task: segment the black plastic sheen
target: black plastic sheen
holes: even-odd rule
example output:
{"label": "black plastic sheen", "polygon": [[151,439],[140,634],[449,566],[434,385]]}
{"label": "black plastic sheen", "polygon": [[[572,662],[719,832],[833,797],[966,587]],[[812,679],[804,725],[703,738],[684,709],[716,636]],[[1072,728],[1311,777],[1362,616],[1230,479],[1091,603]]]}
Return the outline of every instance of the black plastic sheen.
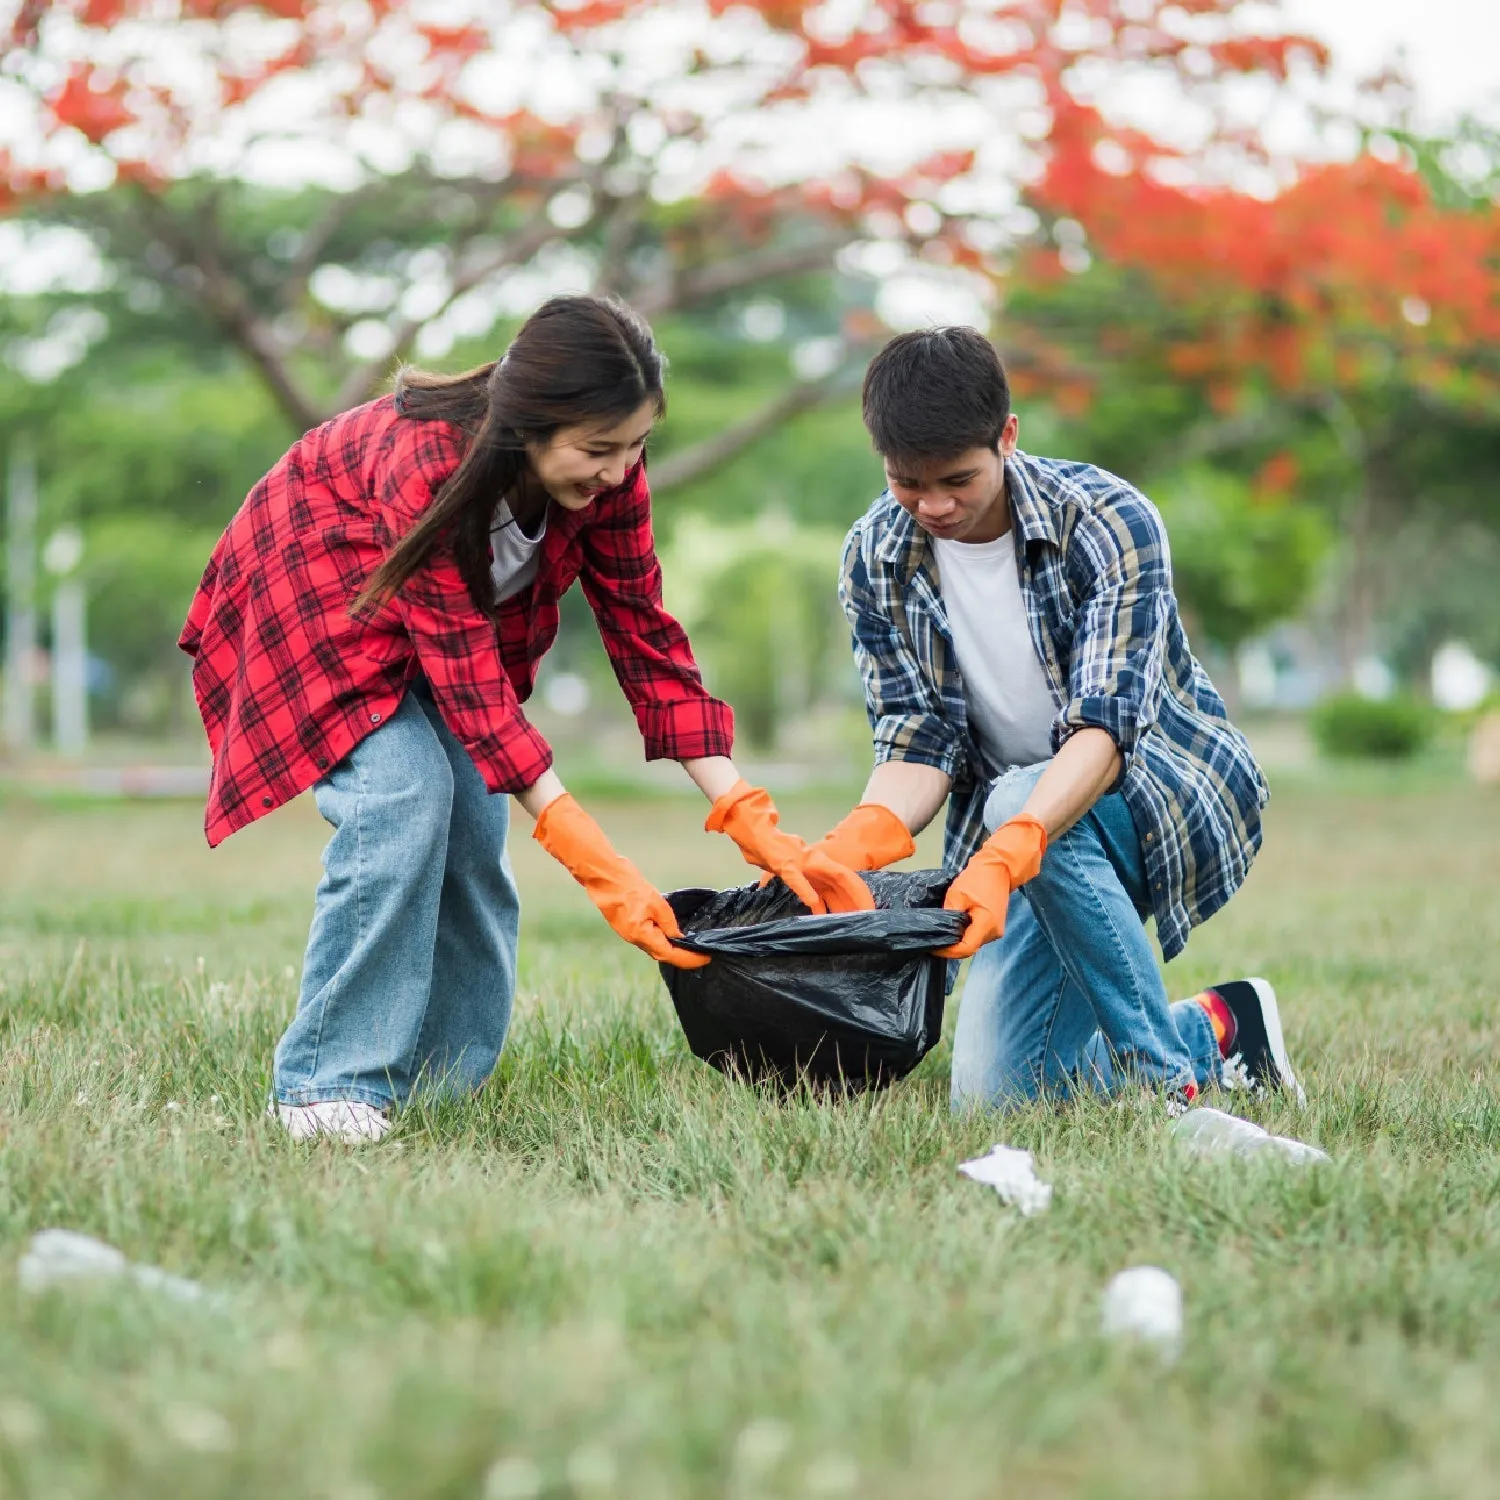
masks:
{"label": "black plastic sheen", "polygon": [[850,1092],[885,1086],[909,1073],[939,1039],[944,1008],[946,965],[932,950],[957,941],[968,918],[940,909],[950,878],[941,870],[863,875],[878,906],[874,912],[813,916],[780,881],[720,891],[687,888],[667,895],[685,934],[681,946],[710,955],[714,962],[697,971],[661,967],[693,1054],[729,1075],[789,1088],[800,1081]]}

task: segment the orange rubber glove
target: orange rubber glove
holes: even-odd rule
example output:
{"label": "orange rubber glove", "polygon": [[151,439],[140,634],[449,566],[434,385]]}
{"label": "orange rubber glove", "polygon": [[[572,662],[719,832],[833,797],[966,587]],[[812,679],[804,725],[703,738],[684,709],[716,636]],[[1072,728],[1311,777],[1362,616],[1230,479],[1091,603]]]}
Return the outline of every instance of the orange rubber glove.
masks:
{"label": "orange rubber glove", "polygon": [[938,957],[958,959],[971,957],[982,945],[1003,935],[1008,902],[1013,891],[1037,874],[1048,842],[1045,826],[1036,817],[1023,813],[1007,821],[978,849],[950,887],[944,902],[944,909],[969,913],[970,923],[959,942],[936,951]]}
{"label": "orange rubber glove", "polygon": [[816,848],[809,848],[802,839],[778,830],[779,816],[767,792],[741,779],[714,803],[704,827],[709,832],[723,832],[736,843],[748,863],[781,878],[814,914],[874,910],[874,898],[858,875]]}
{"label": "orange rubber glove", "polygon": [[861,803],[812,848],[822,852],[839,864],[856,871],[879,870],[914,854],[916,846],[911,834],[899,817],[890,809],[880,804]]}
{"label": "orange rubber glove", "polygon": [[671,907],[634,866],[615,851],[601,828],[567,793],[548,804],[536,822],[534,836],[541,846],[570,872],[582,886],[616,934],[660,961],[685,969],[702,968],[710,958],[674,947],[669,939],[683,935]]}

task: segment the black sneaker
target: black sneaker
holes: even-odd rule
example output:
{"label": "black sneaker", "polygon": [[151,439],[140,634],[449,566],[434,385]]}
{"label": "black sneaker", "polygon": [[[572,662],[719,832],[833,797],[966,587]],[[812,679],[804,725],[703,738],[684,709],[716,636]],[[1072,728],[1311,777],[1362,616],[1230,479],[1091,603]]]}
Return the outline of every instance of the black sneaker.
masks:
{"label": "black sneaker", "polygon": [[1214,985],[1211,990],[1231,1012],[1236,1024],[1231,1053],[1223,1065],[1223,1086],[1229,1089],[1287,1089],[1301,1108],[1306,1106],[1305,1092],[1290,1066],[1273,985],[1262,978],[1251,978]]}

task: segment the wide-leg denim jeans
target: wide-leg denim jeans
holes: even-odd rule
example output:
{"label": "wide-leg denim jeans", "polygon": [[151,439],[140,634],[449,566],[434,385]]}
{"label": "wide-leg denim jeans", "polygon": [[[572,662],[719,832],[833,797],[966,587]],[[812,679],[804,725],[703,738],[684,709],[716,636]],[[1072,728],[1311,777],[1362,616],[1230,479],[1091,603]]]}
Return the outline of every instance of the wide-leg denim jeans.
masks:
{"label": "wide-leg denim jeans", "polygon": [[[1171,1005],[1144,924],[1150,908],[1138,833],[1122,795],[1102,797],[1082,820],[1050,845],[1037,876],[1010,897],[1004,936],[980,949],[971,962],[955,1032],[952,1080],[953,1107],[1015,1105],[1039,1096],[1066,1097],[1078,1087],[1108,1091],[1124,1078],[1168,1089],[1215,1079],[1222,1065],[1211,1022],[1202,1006],[1192,999]],[[1046,765],[1014,769],[996,780],[984,810],[990,832],[1021,810]]]}
{"label": "wide-leg denim jeans", "polygon": [[335,832],[326,847],[295,1017],[275,1050],[274,1093],[288,1105],[347,1098],[383,1107],[406,1100],[415,1088],[463,1094],[478,1088],[494,1069],[506,1037],[515,987],[519,901],[506,848],[509,798],[490,794],[472,760],[441,719],[424,681],[410,687],[398,711],[314,786],[316,805]]}

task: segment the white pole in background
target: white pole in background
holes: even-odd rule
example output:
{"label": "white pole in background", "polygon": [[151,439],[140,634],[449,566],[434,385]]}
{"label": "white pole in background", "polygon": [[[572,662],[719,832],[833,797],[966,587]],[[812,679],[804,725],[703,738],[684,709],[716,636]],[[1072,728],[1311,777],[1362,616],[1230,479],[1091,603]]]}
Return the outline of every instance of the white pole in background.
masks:
{"label": "white pole in background", "polygon": [[35,735],[33,674],[36,645],[35,595],[37,488],[35,464],[30,453],[18,446],[11,451],[8,474],[6,539],[7,557],[7,586],[4,735],[12,751],[23,752],[31,748]]}
{"label": "white pole in background", "polygon": [[43,565],[57,580],[53,594],[52,629],[52,710],[54,740],[58,751],[65,756],[81,756],[87,747],[87,701],[86,603],[83,583],[75,574],[85,550],[82,535],[72,527],[62,527],[50,536],[43,551]]}

